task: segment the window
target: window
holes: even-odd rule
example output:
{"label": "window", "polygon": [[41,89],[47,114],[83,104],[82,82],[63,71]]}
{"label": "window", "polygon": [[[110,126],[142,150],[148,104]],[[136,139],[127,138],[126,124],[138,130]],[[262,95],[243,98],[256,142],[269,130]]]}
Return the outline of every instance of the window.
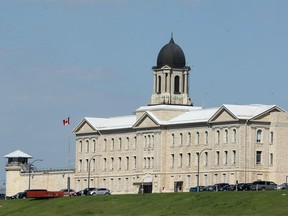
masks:
{"label": "window", "polygon": [[208,144],[209,140],[208,131],[205,131],[205,143]]}
{"label": "window", "polygon": [[181,152],[179,155],[179,167],[182,167],[183,158],[183,154]]}
{"label": "window", "polygon": [[90,141],[86,140],[86,152],[89,152],[89,142]]}
{"label": "window", "polygon": [[191,165],[191,153],[188,153],[188,163],[187,163],[190,168]]}
{"label": "window", "polygon": [[175,157],[174,159],[174,154],[171,154],[171,165],[172,169],[174,167],[174,163]]}
{"label": "window", "polygon": [[196,132],[196,143],[197,145],[201,142],[200,141],[199,138],[200,140],[200,136],[199,132]]}
{"label": "window", "polygon": [[107,146],[107,139],[104,139],[104,145],[103,147],[104,149],[103,148],[104,152],[106,152]]}
{"label": "window", "polygon": [[224,151],[224,164],[227,165],[228,163],[228,151]]}
{"label": "window", "polygon": [[111,149],[113,152],[114,148],[115,143],[113,137],[112,139],[111,142],[112,140]]}
{"label": "window", "polygon": [[137,143],[137,139],[135,135],[134,140],[134,151],[136,149]]}
{"label": "window", "polygon": [[205,166],[209,165],[208,164],[208,152],[205,152]]}
{"label": "window", "polygon": [[218,151],[216,151],[216,164],[219,165],[220,157],[220,152]]}
{"label": "window", "polygon": [[179,94],[180,92],[180,80],[179,76],[175,76],[174,81],[174,92],[175,94]]}
{"label": "window", "polygon": [[160,94],[161,92],[161,76],[158,76],[158,89],[157,93]]}
{"label": "window", "polygon": [[236,164],[236,150],[233,150],[232,153],[233,153],[233,157],[232,164]]}
{"label": "window", "polygon": [[216,132],[216,143],[218,143],[219,145],[220,141],[220,131],[218,129]]}
{"label": "window", "polygon": [[86,171],[88,171],[89,164],[89,160],[88,159],[84,160],[86,161]]}
{"label": "window", "polygon": [[119,138],[119,152],[122,148],[122,140],[123,139]]}
{"label": "window", "polygon": [[225,138],[224,143],[228,143],[228,131],[229,130],[225,129]]}
{"label": "window", "polygon": [[129,137],[127,137],[126,140],[126,150],[129,150]]}
{"label": "window", "polygon": [[270,144],[273,144],[274,135],[272,131],[270,133]]}
{"label": "window", "polygon": [[137,162],[136,157],[137,156],[132,157],[134,158],[134,169],[136,169]]}
{"label": "window", "polygon": [[184,134],[180,133],[180,146],[184,145],[183,144],[183,135]]}
{"label": "window", "polygon": [[199,152],[196,152],[195,163],[197,166],[198,164],[198,158],[200,163]]}
{"label": "window", "polygon": [[256,164],[259,164],[257,165],[261,164],[261,156],[262,152],[260,151],[256,151]]}
{"label": "window", "polygon": [[129,157],[127,155],[126,160],[126,170],[129,170]]}
{"label": "window", "polygon": [[122,166],[120,165],[122,165],[122,161],[121,157],[118,157],[118,170],[121,170]]}
{"label": "window", "polygon": [[93,152],[96,152],[96,142],[97,141],[93,140]]}
{"label": "window", "polygon": [[112,156],[111,161],[111,170],[114,170],[114,158]]}
{"label": "window", "polygon": [[79,162],[79,172],[82,172],[82,168],[83,164],[82,163],[82,159],[80,159]]}
{"label": "window", "polygon": [[190,147],[192,140],[191,133],[189,131],[188,136],[188,144]]}
{"label": "window", "polygon": [[151,147],[154,148],[154,135],[152,135],[151,138]]}
{"label": "window", "polygon": [[235,142],[236,144],[237,138],[237,133],[236,129],[233,129],[233,142]]}
{"label": "window", "polygon": [[103,158],[104,165],[103,166],[103,170],[106,171],[107,161],[107,159],[105,158]]}
{"label": "window", "polygon": [[176,145],[175,144],[175,136],[176,135],[172,134],[172,146]]}
{"label": "window", "polygon": [[273,153],[270,153],[270,164],[272,167],[273,163]]}
{"label": "window", "polygon": [[81,154],[83,150],[83,145],[81,140],[80,142],[80,150]]}
{"label": "window", "polygon": [[262,134],[262,130],[260,129],[258,129],[256,133],[256,141],[257,143],[261,143]]}

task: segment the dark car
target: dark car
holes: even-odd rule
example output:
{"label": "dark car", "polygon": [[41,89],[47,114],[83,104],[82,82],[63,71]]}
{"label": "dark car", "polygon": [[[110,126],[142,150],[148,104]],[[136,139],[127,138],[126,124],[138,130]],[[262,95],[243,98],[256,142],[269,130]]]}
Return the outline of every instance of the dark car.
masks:
{"label": "dark car", "polygon": [[237,190],[242,191],[246,191],[251,190],[252,183],[239,183],[237,186]]}
{"label": "dark car", "polygon": [[217,183],[219,184],[215,184],[214,187],[214,191],[224,191],[224,188],[228,185],[230,184],[226,183]]}
{"label": "dark car", "polygon": [[90,188],[85,188],[82,193],[82,195],[90,195],[90,193],[91,191],[97,189],[94,187]]}
{"label": "dark car", "polygon": [[5,199],[5,194],[1,193],[0,194],[0,200]]}
{"label": "dark car", "polygon": [[[189,192],[198,192],[198,187],[197,186],[195,187],[191,187],[189,190]],[[206,187],[202,186],[199,186],[199,192],[204,191],[204,188]]]}
{"label": "dark car", "polygon": [[236,189],[236,185],[224,185],[223,187],[223,191],[235,191]]}

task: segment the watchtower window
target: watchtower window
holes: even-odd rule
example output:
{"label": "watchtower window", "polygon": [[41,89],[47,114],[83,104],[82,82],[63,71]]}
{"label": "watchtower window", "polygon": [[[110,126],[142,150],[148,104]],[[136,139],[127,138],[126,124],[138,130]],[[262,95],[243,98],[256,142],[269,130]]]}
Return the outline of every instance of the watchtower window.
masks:
{"label": "watchtower window", "polygon": [[161,76],[158,76],[158,89],[157,93],[160,94],[161,92]]}
{"label": "watchtower window", "polygon": [[174,92],[175,94],[180,93],[179,89],[180,89],[179,79],[180,81],[179,76],[175,76],[174,81]]}

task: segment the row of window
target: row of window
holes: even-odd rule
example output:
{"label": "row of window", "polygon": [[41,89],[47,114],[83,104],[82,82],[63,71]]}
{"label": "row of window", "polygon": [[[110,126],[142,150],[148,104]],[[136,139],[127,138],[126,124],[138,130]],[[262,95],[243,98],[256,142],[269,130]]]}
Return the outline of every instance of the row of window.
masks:
{"label": "row of window", "polygon": [[[171,167],[181,167],[185,166],[185,165],[189,167],[192,166],[192,154],[190,153],[182,154],[184,153],[179,153],[178,155],[174,154],[171,154]],[[202,153],[204,153],[204,160],[200,162],[200,160],[199,155],[201,157],[200,153],[198,152],[196,152],[195,157],[194,156],[195,160],[194,165],[197,166],[198,164],[198,157],[200,163],[206,166],[208,165],[209,153],[208,151]],[[228,155],[228,151],[224,151],[223,163],[224,165],[228,165],[229,158]],[[237,158],[236,150],[232,150],[232,153],[231,164],[236,164],[236,156]],[[220,151],[216,151],[215,164],[218,165],[220,164]],[[186,160],[186,165],[185,163]]]}
{"label": "row of window", "polygon": [[[209,144],[209,135],[208,131],[205,131],[204,133],[203,140],[201,140],[200,132],[196,132],[192,137],[192,132],[188,132],[187,136],[187,145],[190,145],[194,143],[197,145],[204,143],[205,144]],[[258,129],[256,132],[256,142],[258,143],[262,143],[263,141],[263,133],[262,129]],[[224,128],[223,143],[227,143],[230,141],[229,138],[229,130]],[[221,143],[221,132],[220,130],[216,130],[215,139],[215,143],[217,144]],[[232,138],[231,142],[234,143],[238,142],[237,141],[237,131],[234,127],[234,129],[232,129]],[[179,135],[178,142],[180,146],[184,145],[184,137],[183,133],[180,133]],[[171,146],[175,146],[176,144],[176,135],[173,133],[172,132],[171,139]],[[273,142],[274,137],[273,132],[270,132],[270,136],[269,141],[271,145]],[[193,139],[194,136],[194,141]]]}
{"label": "row of window", "polygon": [[[107,167],[109,170],[113,171],[116,167],[118,170],[122,170],[123,168],[123,161],[125,161],[124,168],[125,170],[129,170],[131,165],[132,165],[132,169],[136,169],[137,161],[135,156],[132,157],[132,164],[130,164],[130,157],[128,156],[123,159],[122,157],[112,157],[108,160],[110,160],[109,164],[110,166],[110,170],[108,166],[108,163],[107,158],[103,158],[102,170],[105,171],[107,171]],[[90,171],[93,172],[96,170],[96,162],[94,158],[90,161],[90,165],[89,163],[89,159],[84,159],[86,160],[79,159],[79,163],[78,170],[80,172],[87,172],[89,169],[89,165],[90,167]],[[118,160],[117,167],[115,165],[115,160]],[[149,157],[149,167],[151,161]],[[146,157],[145,159],[145,166],[146,164]],[[152,160],[153,161],[154,161],[153,157]]]}
{"label": "row of window", "polygon": [[[171,166],[172,168],[177,167],[182,167],[185,165],[189,167],[191,166],[192,158],[191,153],[184,154],[180,152],[177,156],[176,154],[171,154]],[[223,160],[222,164],[224,165],[228,165],[229,164],[229,160],[231,160],[230,163],[231,165],[235,165],[237,160],[237,154],[236,150],[232,150],[232,155],[230,159],[228,151],[224,151],[223,154]],[[199,152],[196,153],[195,158],[195,165],[198,165],[198,158],[199,158],[199,162],[204,165],[207,166],[209,161],[208,151],[204,152],[204,160],[200,162],[200,158],[198,157],[202,155],[199,155]],[[256,151],[256,164],[261,166],[262,162],[262,151]],[[221,162],[221,158],[220,151],[216,151],[215,161],[215,165],[219,165]],[[273,165],[273,153],[269,153],[269,166]],[[182,163],[186,161],[186,164]],[[186,156],[186,158],[183,157]]]}

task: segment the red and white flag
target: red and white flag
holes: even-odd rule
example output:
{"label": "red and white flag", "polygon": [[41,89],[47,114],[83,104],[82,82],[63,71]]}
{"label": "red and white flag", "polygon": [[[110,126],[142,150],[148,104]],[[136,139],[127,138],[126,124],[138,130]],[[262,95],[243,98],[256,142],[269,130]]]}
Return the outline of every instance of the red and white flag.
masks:
{"label": "red and white flag", "polygon": [[70,124],[70,117],[68,117],[68,118],[63,120],[63,125],[65,126]]}

